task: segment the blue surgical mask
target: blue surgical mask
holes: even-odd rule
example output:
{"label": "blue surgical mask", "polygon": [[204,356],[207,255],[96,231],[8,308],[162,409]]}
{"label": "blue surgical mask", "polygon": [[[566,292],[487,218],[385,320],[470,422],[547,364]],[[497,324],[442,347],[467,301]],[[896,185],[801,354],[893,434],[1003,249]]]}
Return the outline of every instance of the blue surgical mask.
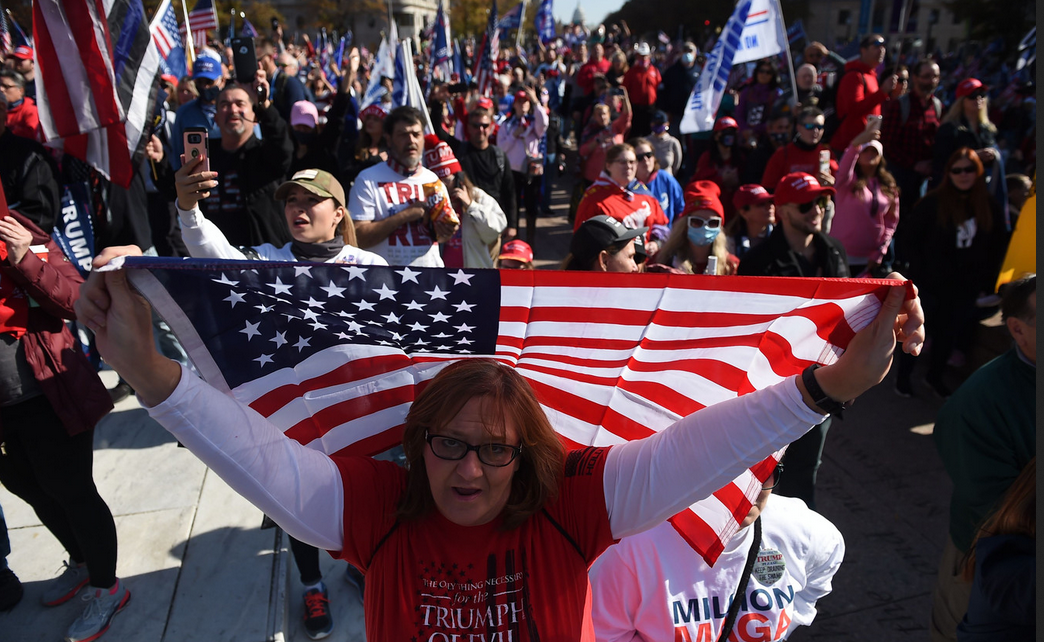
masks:
{"label": "blue surgical mask", "polygon": [[695,59],[695,55],[687,52],[682,55],[682,60],[685,65],[692,65]]}
{"label": "blue surgical mask", "polygon": [[687,231],[687,236],[690,242],[697,246],[707,246],[714,242],[721,230],[720,226],[712,229],[705,225],[699,228],[695,228],[689,227]]}

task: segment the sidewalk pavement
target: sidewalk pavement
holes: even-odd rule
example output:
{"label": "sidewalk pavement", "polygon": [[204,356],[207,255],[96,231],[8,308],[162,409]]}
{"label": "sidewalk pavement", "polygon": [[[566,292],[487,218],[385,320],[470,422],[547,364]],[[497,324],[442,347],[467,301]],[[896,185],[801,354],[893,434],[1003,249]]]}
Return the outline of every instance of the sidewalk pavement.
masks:
{"label": "sidewalk pavement", "polygon": [[[95,481],[115,516],[119,540],[118,574],[133,594],[130,603],[114,620],[101,642],[304,642],[302,589],[284,535],[279,529],[259,529],[263,516],[176,442],[130,397],[99,424],[95,434]],[[791,640],[842,639],[849,641],[926,641],[932,586],[945,537],[950,484],[930,438],[934,416],[942,402],[915,378],[918,397],[904,400],[893,393],[894,374],[864,396],[829,431],[817,488],[818,509],[841,529],[847,544],[846,558],[833,583],[834,592],[819,602],[819,615],[811,627],[796,630]],[[0,614],[0,642],[58,642],[82,608],[79,599],[48,609],[39,603],[46,582],[60,573],[65,553],[28,506],[0,486],[0,503],[4,508],[12,542],[10,565],[25,585],[25,597],[12,611]],[[328,641],[365,640],[360,596],[344,579],[345,564],[320,554],[336,627]],[[553,217],[541,218],[536,251],[538,267],[549,267],[565,254],[571,233],[564,217],[568,193],[556,191]],[[966,368],[948,373],[953,385],[1009,344],[995,318],[981,326]],[[115,385],[115,374],[103,371],[108,388]]]}

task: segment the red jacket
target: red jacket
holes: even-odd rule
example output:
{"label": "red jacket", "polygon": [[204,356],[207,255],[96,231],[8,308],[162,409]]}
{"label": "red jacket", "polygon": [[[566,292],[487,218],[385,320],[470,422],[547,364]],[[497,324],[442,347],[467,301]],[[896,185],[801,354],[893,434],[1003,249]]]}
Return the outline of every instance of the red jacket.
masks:
{"label": "red jacket", "polygon": [[[65,324],[66,319],[75,319],[73,304],[77,300],[82,279],[78,271],[48,234],[18,212],[11,213],[32,235],[32,245],[47,245],[46,261],[30,250],[19,263],[12,265],[6,260],[0,263],[0,278],[15,281],[38,306],[30,307],[26,334],[21,338],[26,359],[40,387],[63,423],[70,436],[91,430],[114,406],[104,385]],[[0,443],[3,437],[0,424]]]}
{"label": "red jacket", "polygon": [[889,97],[888,93],[880,90],[874,69],[859,60],[854,60],[847,63],[845,67],[846,72],[841,78],[837,93],[836,104],[836,113],[840,123],[830,142],[831,147],[839,157],[852,139],[865,129],[868,115],[881,115],[881,106]]}
{"label": "red jacket", "polygon": [[[761,179],[761,185],[773,193],[781,178],[791,172],[803,172],[817,177],[819,171],[819,156],[820,150],[829,150],[829,146],[822,144],[812,150],[805,150],[792,142],[777,150],[770,158]],[[831,156],[829,164],[831,175],[837,176],[838,164]]]}
{"label": "red jacket", "polygon": [[643,106],[650,106],[656,103],[657,89],[662,80],[659,70],[651,63],[644,66],[636,65],[630,68],[624,76],[622,84],[627,90],[629,99],[634,105]]}
{"label": "red jacket", "polygon": [[597,62],[590,60],[579,68],[577,73],[576,82],[582,91],[584,96],[590,95],[593,89],[594,76],[598,73],[604,74],[610,69],[610,61],[604,58]]}
{"label": "red jacket", "polygon": [[38,141],[41,141],[40,130],[40,125],[37,105],[32,98],[26,97],[18,107],[8,107],[6,123],[6,127],[16,135]]}
{"label": "red jacket", "polygon": [[651,227],[655,225],[670,225],[657,199],[653,195],[630,192],[630,196],[618,185],[610,179],[603,176],[586,190],[579,204],[574,225],[574,233],[583,222],[592,217],[601,214],[610,216],[622,222],[626,228]]}

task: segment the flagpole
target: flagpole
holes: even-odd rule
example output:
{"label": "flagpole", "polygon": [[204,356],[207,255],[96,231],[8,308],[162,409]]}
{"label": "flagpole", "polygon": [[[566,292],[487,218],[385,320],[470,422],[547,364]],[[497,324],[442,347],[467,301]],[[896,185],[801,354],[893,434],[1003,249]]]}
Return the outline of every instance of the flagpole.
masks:
{"label": "flagpole", "polygon": [[789,68],[790,81],[792,89],[791,105],[792,111],[798,103],[798,92],[796,84],[795,71],[793,64],[793,56],[790,48],[789,37],[785,26],[786,24],[779,0],[772,0],[774,3],[779,16],[779,25],[777,28],[782,32],[779,37],[781,36],[786,46],[787,60]]}
{"label": "flagpole", "polygon": [[515,45],[516,51],[516,57],[521,49],[522,37],[525,20],[525,16],[527,5],[527,0],[522,0],[522,6],[519,18],[519,26],[516,33],[516,41]]}
{"label": "flagpole", "polygon": [[187,5],[187,0],[181,0],[186,28],[186,41],[188,48],[189,59],[188,63],[190,67],[194,64],[195,57],[195,50],[193,38]]}

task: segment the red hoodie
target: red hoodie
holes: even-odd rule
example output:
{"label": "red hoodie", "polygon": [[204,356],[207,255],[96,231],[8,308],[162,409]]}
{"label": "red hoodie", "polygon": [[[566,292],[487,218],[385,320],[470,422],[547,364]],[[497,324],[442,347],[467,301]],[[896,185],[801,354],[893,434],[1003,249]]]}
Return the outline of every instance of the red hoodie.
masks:
{"label": "red hoodie", "polygon": [[874,69],[859,60],[855,60],[847,63],[837,91],[836,110],[840,123],[836,132],[829,142],[836,155],[840,156],[853,138],[865,129],[868,115],[881,115],[881,104],[889,98],[889,93],[880,90]]}
{"label": "red hoodie", "polygon": [[670,225],[668,220],[656,198],[650,194],[637,193],[630,190],[625,190],[610,178],[604,174],[586,190],[578,207],[574,225],[574,232],[587,219],[600,214],[608,215],[622,222],[626,228],[651,227],[655,225]]}

